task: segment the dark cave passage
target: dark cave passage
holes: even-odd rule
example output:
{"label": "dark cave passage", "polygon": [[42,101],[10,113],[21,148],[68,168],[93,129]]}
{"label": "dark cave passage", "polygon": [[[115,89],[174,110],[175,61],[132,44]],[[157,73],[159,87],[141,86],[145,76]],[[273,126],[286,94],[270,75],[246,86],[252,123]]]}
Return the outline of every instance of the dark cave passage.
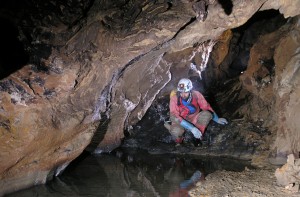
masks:
{"label": "dark cave passage", "polygon": [[28,63],[29,59],[29,56],[25,49],[23,44],[19,39],[19,33],[17,27],[16,27],[8,20],[4,18],[0,18],[0,27],[1,25],[0,40],[1,45],[0,48],[0,80],[8,76],[14,72],[18,70]]}
{"label": "dark cave passage", "polygon": [[227,75],[230,77],[234,77],[239,75],[247,69],[248,62],[250,57],[250,51],[252,47],[257,41],[260,36],[270,33],[278,29],[288,21],[276,10],[265,10],[267,11],[262,11],[255,14],[243,25],[232,30],[233,34],[232,52],[234,52],[234,56],[232,57],[232,61],[229,67]]}

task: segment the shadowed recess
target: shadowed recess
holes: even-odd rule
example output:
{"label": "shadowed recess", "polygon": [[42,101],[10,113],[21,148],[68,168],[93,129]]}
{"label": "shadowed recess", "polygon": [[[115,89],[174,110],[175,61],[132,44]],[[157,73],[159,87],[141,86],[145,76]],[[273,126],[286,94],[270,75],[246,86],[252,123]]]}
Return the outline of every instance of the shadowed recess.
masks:
{"label": "shadowed recess", "polygon": [[92,152],[96,151],[97,149],[97,147],[104,138],[105,135],[107,131],[108,126],[110,119],[108,119],[103,113],[102,116],[103,117],[100,121],[99,125],[91,141],[91,142],[86,149],[87,151]]}
{"label": "shadowed recess", "polygon": [[225,13],[228,15],[230,15],[232,12],[233,4],[231,0],[227,1],[229,0],[218,0],[218,3],[220,3],[222,7],[223,8]]}
{"label": "shadowed recess", "polygon": [[9,21],[3,18],[0,18],[0,24],[1,28],[0,35],[0,44],[1,42],[0,49],[0,80],[8,76],[12,73],[18,70],[24,66],[28,61],[29,57],[24,48],[23,44],[18,40],[18,36],[19,36],[17,28]]}

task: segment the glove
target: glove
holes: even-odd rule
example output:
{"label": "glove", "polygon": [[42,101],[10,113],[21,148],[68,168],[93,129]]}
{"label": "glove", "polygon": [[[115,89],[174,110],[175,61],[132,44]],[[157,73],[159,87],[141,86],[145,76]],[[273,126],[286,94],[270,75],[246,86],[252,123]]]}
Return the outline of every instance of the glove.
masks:
{"label": "glove", "polygon": [[214,112],[213,115],[213,121],[219,124],[224,125],[228,124],[228,121],[224,118],[219,118],[217,114]]}
{"label": "glove", "polygon": [[201,139],[202,135],[202,134],[199,129],[194,126],[194,125],[189,122],[185,120],[182,120],[180,124],[182,127],[188,130],[193,134],[195,138],[200,139]]}
{"label": "glove", "polygon": [[193,184],[194,184],[198,181],[199,181],[202,175],[202,173],[201,172],[197,170],[192,176],[190,179],[186,180],[181,183],[180,184],[180,188],[185,189],[192,185]]}
{"label": "glove", "polygon": [[185,189],[192,185],[193,183],[193,181],[189,179],[190,180],[186,180],[180,183],[180,187],[181,189]]}
{"label": "glove", "polygon": [[195,138],[200,139],[202,139],[202,134],[198,128],[195,127],[190,130],[193,134]]}
{"label": "glove", "polygon": [[197,183],[198,179],[199,181],[202,175],[202,173],[198,170],[195,172],[194,173],[190,179],[192,181],[195,183],[196,181]]}
{"label": "glove", "polygon": [[224,118],[219,118],[217,123],[220,124],[224,125],[228,124],[228,121]]}

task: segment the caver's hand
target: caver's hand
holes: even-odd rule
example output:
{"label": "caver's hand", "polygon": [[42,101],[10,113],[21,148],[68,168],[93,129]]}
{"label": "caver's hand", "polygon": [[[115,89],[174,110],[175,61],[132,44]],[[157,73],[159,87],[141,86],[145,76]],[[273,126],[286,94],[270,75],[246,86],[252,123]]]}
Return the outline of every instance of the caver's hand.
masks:
{"label": "caver's hand", "polygon": [[185,120],[182,120],[180,124],[181,126],[191,132],[193,133],[191,134],[193,134],[195,138],[200,139],[201,139],[202,135],[201,131],[199,129],[189,122]]}
{"label": "caver's hand", "polygon": [[224,125],[228,124],[228,121],[224,118],[219,118],[217,114],[215,113],[213,113],[213,121],[219,124]]}
{"label": "caver's hand", "polygon": [[228,122],[225,118],[219,118],[217,122],[219,124],[225,125],[229,123]]}
{"label": "caver's hand", "polygon": [[195,127],[191,129],[192,134],[193,132],[194,137],[201,140],[202,138],[202,134],[200,130],[197,128]]}

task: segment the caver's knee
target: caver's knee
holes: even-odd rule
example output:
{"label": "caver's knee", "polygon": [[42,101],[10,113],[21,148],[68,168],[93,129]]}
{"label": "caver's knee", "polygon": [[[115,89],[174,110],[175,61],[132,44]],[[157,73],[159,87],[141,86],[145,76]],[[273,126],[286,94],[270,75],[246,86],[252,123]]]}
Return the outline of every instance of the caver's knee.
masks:
{"label": "caver's knee", "polygon": [[209,111],[201,111],[199,114],[197,122],[198,126],[199,125],[207,126],[212,119],[213,117],[211,112]]}
{"label": "caver's knee", "polygon": [[175,116],[171,115],[170,118],[170,119],[172,123],[172,124],[176,124],[180,125],[180,119]]}
{"label": "caver's knee", "polygon": [[172,136],[173,140],[177,143],[181,143],[182,139],[182,137],[184,133],[185,132],[183,127],[180,126],[180,121],[177,117],[173,116],[170,116],[171,123],[169,131]]}
{"label": "caver's knee", "polygon": [[173,138],[176,139],[182,137],[183,133],[184,133],[184,129],[179,125],[175,124],[177,125],[172,124],[171,127],[170,132]]}

